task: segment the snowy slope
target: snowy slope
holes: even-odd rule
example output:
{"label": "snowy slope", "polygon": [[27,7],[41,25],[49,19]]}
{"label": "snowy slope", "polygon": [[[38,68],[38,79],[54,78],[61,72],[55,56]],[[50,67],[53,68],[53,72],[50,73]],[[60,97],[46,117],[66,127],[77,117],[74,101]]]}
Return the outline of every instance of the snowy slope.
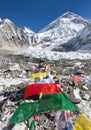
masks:
{"label": "snowy slope", "polygon": [[72,51],[85,50],[91,50],[91,24],[89,25],[80,31],[77,36],[68,41],[64,44],[61,46],[63,47],[65,51]]}
{"label": "snowy slope", "polygon": [[24,33],[27,37],[30,45],[33,45],[33,38],[35,34],[36,36],[36,33],[31,30],[27,27],[24,27],[23,30]]}
{"label": "snowy slope", "polygon": [[27,35],[36,34],[34,32],[27,27],[24,27],[23,30],[23,32],[27,34]]}
{"label": "snowy slope", "polygon": [[78,45],[79,47],[75,49],[80,50],[91,50],[91,23],[90,25],[86,27],[81,31],[79,33],[77,37],[78,39],[79,37],[79,41],[75,44],[75,46]]}

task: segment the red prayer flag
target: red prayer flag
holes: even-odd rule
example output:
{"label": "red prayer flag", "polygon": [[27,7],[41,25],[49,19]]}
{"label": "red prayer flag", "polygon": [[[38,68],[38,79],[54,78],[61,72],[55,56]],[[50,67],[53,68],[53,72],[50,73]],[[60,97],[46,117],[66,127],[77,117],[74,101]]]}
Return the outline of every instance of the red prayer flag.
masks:
{"label": "red prayer flag", "polygon": [[28,98],[28,97],[41,93],[39,92],[45,93],[49,94],[47,93],[51,94],[59,92],[62,92],[61,88],[60,88],[54,83],[40,83],[38,84],[28,84],[25,89],[24,94],[24,99]]}
{"label": "red prayer flag", "polygon": [[79,76],[72,76],[72,80],[79,83],[80,81],[81,83],[81,77]]}

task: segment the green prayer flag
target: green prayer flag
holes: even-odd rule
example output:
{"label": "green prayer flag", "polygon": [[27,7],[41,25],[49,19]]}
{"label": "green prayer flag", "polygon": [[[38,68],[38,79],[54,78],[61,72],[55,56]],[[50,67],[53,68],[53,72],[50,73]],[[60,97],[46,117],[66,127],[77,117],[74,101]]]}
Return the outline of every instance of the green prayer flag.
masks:
{"label": "green prayer flag", "polygon": [[35,121],[33,119],[29,128],[29,130],[33,130],[34,129]]}
{"label": "green prayer flag", "polygon": [[19,123],[29,119],[31,117],[35,114],[46,112],[54,110],[68,110],[75,111],[79,111],[77,106],[74,104],[72,102],[62,91],[61,93],[49,94],[43,95],[43,96],[39,101],[26,103],[26,102],[19,105],[11,119],[12,122],[15,123]]}

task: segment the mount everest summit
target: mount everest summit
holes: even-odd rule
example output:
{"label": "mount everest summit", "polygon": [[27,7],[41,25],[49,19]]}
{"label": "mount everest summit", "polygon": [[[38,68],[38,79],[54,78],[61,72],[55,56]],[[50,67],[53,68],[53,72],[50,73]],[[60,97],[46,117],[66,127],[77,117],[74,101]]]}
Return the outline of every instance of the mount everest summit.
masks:
{"label": "mount everest summit", "polygon": [[11,50],[21,50],[30,49],[34,48],[41,49],[49,51],[60,51],[58,52],[68,51],[87,50],[91,50],[91,23],[78,15],[70,12],[67,12],[48,25],[44,28],[38,33],[33,32],[31,29],[25,27],[22,29],[19,28],[13,24],[10,20],[6,19],[2,20],[1,18],[0,21],[0,49]]}
{"label": "mount everest summit", "polygon": [[48,25],[38,33],[39,34],[34,35],[33,42],[34,45],[40,44],[38,46],[38,48],[44,48],[48,50],[61,51],[66,51],[67,49],[68,48],[63,46],[63,45],[68,43],[68,41],[76,37],[81,30],[88,27],[89,26],[89,22],[85,20],[81,17],[75,14],[68,12],[64,14],[56,20],[51,23]]}

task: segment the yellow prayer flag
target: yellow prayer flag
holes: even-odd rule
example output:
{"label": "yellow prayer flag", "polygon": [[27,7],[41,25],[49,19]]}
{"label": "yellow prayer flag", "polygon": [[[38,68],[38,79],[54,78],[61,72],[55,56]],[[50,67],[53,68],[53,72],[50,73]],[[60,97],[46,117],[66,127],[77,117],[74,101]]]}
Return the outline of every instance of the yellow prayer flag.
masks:
{"label": "yellow prayer flag", "polygon": [[86,115],[82,113],[83,114],[80,114],[74,125],[74,129],[72,130],[91,130],[91,121],[89,121],[89,120],[86,116]]}
{"label": "yellow prayer flag", "polygon": [[40,72],[38,73],[34,73],[30,75],[30,79],[36,78],[39,77],[45,77],[49,74],[46,72]]}

